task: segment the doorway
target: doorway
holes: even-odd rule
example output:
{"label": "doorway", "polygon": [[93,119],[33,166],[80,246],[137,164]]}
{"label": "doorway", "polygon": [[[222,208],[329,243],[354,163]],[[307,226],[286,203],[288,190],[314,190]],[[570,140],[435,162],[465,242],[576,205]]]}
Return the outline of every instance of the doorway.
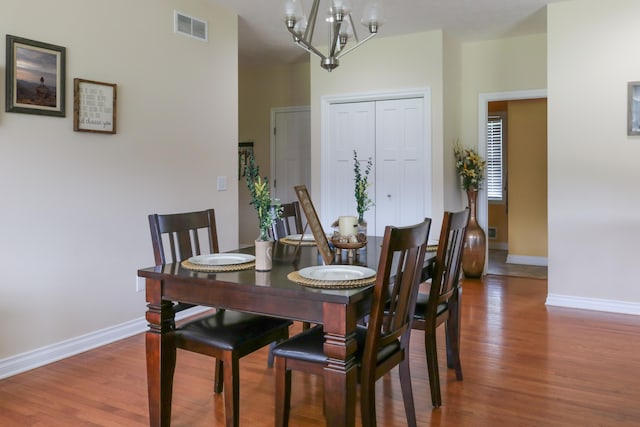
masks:
{"label": "doorway", "polygon": [[526,91],[520,92],[481,95],[479,107],[481,128],[479,139],[479,153],[486,159],[490,138],[486,130],[495,127],[488,125],[490,117],[500,116],[504,124],[503,164],[504,168],[503,182],[504,188],[503,196],[493,188],[491,192],[485,189],[479,197],[478,214],[481,225],[487,232],[488,249],[485,273],[546,278],[548,225],[546,213],[547,193],[547,171],[546,91]]}
{"label": "doorway", "polygon": [[310,191],[310,171],[311,167],[310,148],[310,110],[309,106],[299,107],[275,108],[271,111],[271,133],[270,156],[271,160],[270,169],[272,173],[272,197],[279,199],[281,203],[288,203],[298,200],[294,190],[295,185],[306,185]]}

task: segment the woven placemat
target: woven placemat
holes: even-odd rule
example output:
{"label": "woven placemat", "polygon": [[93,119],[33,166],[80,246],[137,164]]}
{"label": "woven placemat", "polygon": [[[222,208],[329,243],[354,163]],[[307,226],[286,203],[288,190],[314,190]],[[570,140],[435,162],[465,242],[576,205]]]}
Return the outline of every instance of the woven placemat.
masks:
{"label": "woven placemat", "polygon": [[375,283],[376,277],[375,275],[369,278],[346,281],[328,281],[308,279],[301,276],[297,270],[288,274],[287,278],[292,281],[302,285],[315,288],[332,289],[345,289],[363,287]]}
{"label": "woven placemat", "polygon": [[181,262],[182,267],[191,270],[205,272],[225,272],[245,270],[247,269],[254,268],[255,264],[255,261],[246,262],[246,263],[226,265],[208,265],[196,264],[186,260]]}
{"label": "woven placemat", "polygon": [[298,245],[303,246],[315,246],[316,244],[315,240],[306,240],[290,239],[285,237],[278,240],[283,244],[296,246]]}

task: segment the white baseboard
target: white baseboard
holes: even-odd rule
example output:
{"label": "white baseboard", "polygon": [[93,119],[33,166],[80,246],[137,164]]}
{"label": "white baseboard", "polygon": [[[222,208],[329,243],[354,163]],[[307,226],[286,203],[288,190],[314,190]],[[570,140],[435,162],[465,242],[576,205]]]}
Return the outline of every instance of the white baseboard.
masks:
{"label": "white baseboard", "polygon": [[[0,360],[0,379],[21,373],[104,345],[144,332],[149,328],[145,317],[137,319],[57,343],[24,353]],[[210,308],[198,306],[181,312],[176,315],[176,320],[179,320],[211,309]]]}
{"label": "white baseboard", "polygon": [[616,313],[636,315],[640,315],[640,303],[631,303],[612,300],[597,299],[554,294],[548,294],[546,302],[546,305],[564,307]]}
{"label": "white baseboard", "polygon": [[542,266],[548,266],[548,258],[546,257],[529,256],[515,255],[509,254],[507,256],[506,263],[513,264],[527,265]]}

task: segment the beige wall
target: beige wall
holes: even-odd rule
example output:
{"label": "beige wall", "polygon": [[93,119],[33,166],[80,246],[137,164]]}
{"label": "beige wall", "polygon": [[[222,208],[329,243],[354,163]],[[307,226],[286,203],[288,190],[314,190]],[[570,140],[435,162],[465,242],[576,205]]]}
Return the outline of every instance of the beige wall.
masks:
{"label": "beige wall", "polygon": [[549,191],[549,293],[554,297],[564,297],[615,300],[623,309],[633,302],[639,315],[640,289],[637,270],[640,235],[640,197],[638,197],[640,137],[626,135],[627,117],[627,82],[640,80],[640,56],[638,52],[640,4],[637,0],[619,0],[604,2],[597,0],[581,0],[553,3],[548,8],[548,59],[549,103],[548,153],[549,159],[548,183]]}
{"label": "beige wall", "polygon": [[507,152],[508,184],[508,252],[510,256],[547,258],[547,99],[542,99],[509,101],[507,110],[508,122],[508,148]]}
{"label": "beige wall", "polygon": [[[462,65],[461,90],[462,94],[460,128],[460,141],[462,145],[477,148],[482,152],[478,147],[479,135],[479,95],[507,93],[511,91],[524,91],[546,89],[546,34],[535,34],[533,35],[494,40],[465,43],[462,46]],[[486,192],[481,191],[478,208],[478,217],[481,224],[487,224],[488,216],[488,210],[486,200]],[[461,201],[465,197],[460,193]]]}
{"label": "beige wall", "polygon": [[[109,0],[3,0],[0,26],[4,33],[63,46],[67,48],[66,118],[0,112],[0,196],[2,200],[0,309],[5,327],[0,328],[0,360],[136,319],[142,321],[145,309],[145,294],[135,292],[136,269],[154,264],[146,215],[214,207],[217,211],[221,249],[230,250],[238,243],[236,160],[237,140],[237,18],[202,0]],[[118,84],[118,128],[115,136],[73,131],[73,81],[75,77]],[[209,43],[173,34],[173,9],[209,21]],[[218,192],[215,188],[216,176],[228,176],[229,190]],[[0,48],[2,79],[6,70],[4,36]],[[0,86],[0,98],[5,100],[4,81]]]}
{"label": "beige wall", "polygon": [[[261,175],[267,175],[271,180],[270,165],[270,142],[271,138],[270,121],[271,108],[276,108],[296,106],[308,106],[310,102],[310,94],[309,61],[296,64],[261,67],[247,67],[241,66],[239,78],[239,141],[254,141],[254,151],[257,163],[260,167]],[[258,224],[256,212],[250,204],[250,197],[245,180],[240,180],[239,185],[239,239],[241,244],[252,244],[258,234]]]}

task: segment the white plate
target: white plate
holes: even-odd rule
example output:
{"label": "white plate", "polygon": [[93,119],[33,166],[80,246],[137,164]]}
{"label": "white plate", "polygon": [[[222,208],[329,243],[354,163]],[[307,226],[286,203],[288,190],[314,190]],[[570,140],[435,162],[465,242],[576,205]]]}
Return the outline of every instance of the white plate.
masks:
{"label": "white plate", "polygon": [[219,266],[241,264],[255,260],[255,256],[247,254],[237,253],[220,253],[218,254],[214,254],[200,255],[189,258],[188,261],[194,264],[214,266]]}
{"label": "white plate", "polygon": [[315,241],[314,235],[312,234],[303,234],[305,235],[298,234],[295,234],[286,236],[287,241],[288,240],[295,241],[299,241],[301,240],[306,242],[310,242]]}
{"label": "white plate", "polygon": [[301,277],[312,280],[333,281],[344,281],[364,279],[372,277],[376,274],[375,270],[366,267],[345,265],[329,265],[327,266],[319,266],[307,267],[300,270],[298,272]]}
{"label": "white plate", "polygon": [[438,246],[439,242],[438,240],[428,240],[427,245],[430,246]]}

